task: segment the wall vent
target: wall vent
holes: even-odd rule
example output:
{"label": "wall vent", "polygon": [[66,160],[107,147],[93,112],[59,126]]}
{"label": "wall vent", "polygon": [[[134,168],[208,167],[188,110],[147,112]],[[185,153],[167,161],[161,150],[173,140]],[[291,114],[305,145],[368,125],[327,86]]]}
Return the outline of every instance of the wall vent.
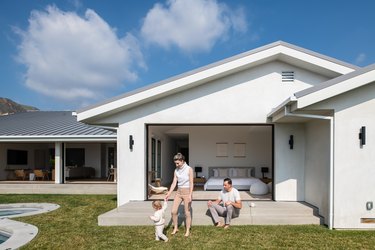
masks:
{"label": "wall vent", "polygon": [[294,71],[282,71],[282,82],[294,82]]}

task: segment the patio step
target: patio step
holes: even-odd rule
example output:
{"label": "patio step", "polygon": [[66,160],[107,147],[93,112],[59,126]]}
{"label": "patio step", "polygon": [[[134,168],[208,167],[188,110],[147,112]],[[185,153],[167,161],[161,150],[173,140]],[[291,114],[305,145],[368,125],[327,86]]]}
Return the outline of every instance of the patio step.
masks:
{"label": "patio step", "polygon": [[[322,218],[316,214],[318,214],[318,210],[306,203],[296,202],[254,201],[255,206],[250,208],[250,202],[245,201],[239,217],[232,220],[232,225],[286,225],[309,224],[322,224]],[[154,213],[151,205],[151,201],[133,201],[103,214],[98,217],[98,224],[102,226],[137,225],[152,225],[152,221],[148,217]],[[192,225],[212,225],[212,221],[210,217],[206,215],[207,209],[206,201],[193,201],[192,206]],[[169,201],[167,210],[165,217],[167,224],[171,224],[171,218],[170,213],[173,201]],[[180,206],[180,210],[183,215],[183,207],[184,206]],[[180,221],[184,220],[182,216],[179,220]]]}

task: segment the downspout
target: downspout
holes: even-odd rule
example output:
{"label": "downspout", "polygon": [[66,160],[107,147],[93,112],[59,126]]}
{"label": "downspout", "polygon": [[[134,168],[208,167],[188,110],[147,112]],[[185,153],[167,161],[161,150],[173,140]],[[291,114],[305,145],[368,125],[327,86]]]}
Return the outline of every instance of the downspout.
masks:
{"label": "downspout", "polygon": [[329,229],[333,229],[333,206],[334,187],[333,183],[334,163],[333,152],[334,146],[334,117],[330,116],[325,116],[306,114],[302,114],[300,113],[296,114],[291,112],[290,110],[290,106],[285,106],[284,113],[285,116],[288,116],[306,118],[316,119],[329,120],[330,122],[330,153],[329,180],[329,212],[328,225]]}

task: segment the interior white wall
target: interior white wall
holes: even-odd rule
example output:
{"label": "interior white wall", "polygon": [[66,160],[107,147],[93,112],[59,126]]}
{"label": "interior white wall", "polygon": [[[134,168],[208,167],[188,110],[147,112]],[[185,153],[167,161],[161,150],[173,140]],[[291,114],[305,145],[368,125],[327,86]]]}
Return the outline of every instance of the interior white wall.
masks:
{"label": "interior white wall", "polygon": [[[275,142],[274,149],[275,147],[274,180],[274,198],[278,201],[305,201],[305,172],[304,168],[305,160],[305,129],[304,124],[300,124],[275,124]],[[289,143],[290,134],[294,136],[294,148],[290,150]]]}
{"label": "interior white wall", "polygon": [[[231,167],[232,166],[252,166],[256,168],[256,177],[262,177],[260,167],[265,166],[269,167],[271,175],[272,169],[272,127],[268,126],[267,128],[263,127],[223,126],[195,126],[188,128],[190,137],[190,164],[193,168],[196,166],[202,166],[203,172],[199,175],[208,176],[208,167],[215,166]],[[216,145],[218,143],[227,143],[228,147],[228,157],[216,157],[217,150]],[[244,143],[246,151],[245,157],[234,157],[234,143]]]}
{"label": "interior white wall", "polygon": [[310,122],[306,123],[305,129],[306,135],[305,173],[305,201],[315,206],[319,209],[319,214],[324,217],[325,224],[328,224],[329,212],[329,189],[330,149],[330,122],[327,120],[313,120]]}
{"label": "interior white wall", "polygon": [[101,175],[101,144],[99,143],[72,143],[68,143],[64,146],[67,148],[84,148],[85,150],[85,166],[94,168],[95,170],[95,177],[99,178]]}
{"label": "interior white wall", "polygon": [[[367,223],[361,223],[360,218],[375,218],[375,209],[369,210],[366,209],[366,204],[369,200],[375,203],[375,184],[374,180],[375,172],[375,168],[374,164],[375,160],[375,114],[374,110],[375,104],[375,84],[373,83],[360,88],[346,93],[318,104],[314,108],[322,108],[333,107],[335,110],[335,117],[334,160],[334,203],[333,228],[375,228],[375,224]],[[359,139],[359,131],[362,126],[366,126],[366,145],[360,148]]]}
{"label": "interior white wall", "polygon": [[[162,184],[169,184],[173,178],[173,171],[175,167],[172,160],[173,155],[177,153],[173,136],[177,134],[188,135],[189,139],[189,165],[194,169],[195,166],[201,166],[203,171],[198,175],[203,176],[208,176],[208,167],[213,166],[251,166],[255,167],[255,171],[256,177],[262,177],[260,167],[269,167],[269,172],[266,176],[272,178],[272,126],[245,126],[167,126],[160,128],[160,126],[150,126],[149,131],[150,129],[149,147],[151,147],[151,137],[161,140],[163,149],[169,151],[163,151],[162,172]],[[228,157],[216,157],[216,143],[221,143],[224,142],[228,144]],[[245,143],[246,153],[245,157],[234,157],[234,143]]]}

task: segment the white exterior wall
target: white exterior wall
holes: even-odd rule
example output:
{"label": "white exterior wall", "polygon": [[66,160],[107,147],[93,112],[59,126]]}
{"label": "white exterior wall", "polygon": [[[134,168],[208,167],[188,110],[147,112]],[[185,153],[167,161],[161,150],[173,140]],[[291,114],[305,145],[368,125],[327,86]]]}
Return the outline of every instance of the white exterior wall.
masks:
{"label": "white exterior wall", "polygon": [[[375,209],[370,210],[366,210],[366,202],[371,201],[375,203],[375,183],[374,179],[375,173],[375,114],[374,110],[375,104],[375,84],[371,84],[359,89],[351,91],[326,101],[314,106],[316,108],[335,107],[335,120],[334,159],[334,205],[333,228],[375,228],[375,224],[365,224],[360,221],[361,218],[375,218]],[[362,126],[366,126],[366,144],[361,149],[359,141],[359,131]]]}
{"label": "white exterior wall", "polygon": [[[225,77],[156,101],[142,105],[97,121],[99,123],[119,123],[118,136],[118,172],[119,176],[118,189],[118,206],[132,200],[145,200],[146,163],[145,161],[146,143],[145,124],[208,124],[235,124],[266,123],[268,113],[293,93],[297,91],[326,80],[326,78],[287,64],[276,61]],[[301,200],[303,191],[296,191],[297,187],[303,189],[303,179],[298,174],[298,182],[286,187],[295,189],[291,191],[281,191],[280,196],[281,200]],[[295,70],[295,83],[282,83],[280,73],[285,70]],[[135,143],[133,152],[129,151],[128,143],[130,134],[134,135]],[[194,150],[194,145],[190,145],[190,150]],[[295,194],[285,194],[291,192]]]}
{"label": "white exterior wall", "polygon": [[[145,125],[137,121],[120,125],[118,131],[117,153],[118,157],[117,168],[118,177],[117,188],[118,206],[132,200],[143,200],[147,199],[145,190],[146,190],[146,148]],[[133,149],[132,152],[129,147],[129,135],[133,135],[134,144]]]}
{"label": "white exterior wall", "polygon": [[[274,184],[275,188],[274,195],[276,201],[305,201],[305,171],[304,167],[305,161],[305,129],[304,124],[275,124],[275,142],[274,149],[275,147]],[[293,135],[294,139],[294,145],[293,149],[290,149],[289,142],[290,135]]]}
{"label": "white exterior wall", "polygon": [[319,208],[319,214],[325,218],[325,224],[328,224],[329,208],[329,182],[330,154],[330,120],[313,120],[305,125],[306,138],[305,171],[305,201]]}

